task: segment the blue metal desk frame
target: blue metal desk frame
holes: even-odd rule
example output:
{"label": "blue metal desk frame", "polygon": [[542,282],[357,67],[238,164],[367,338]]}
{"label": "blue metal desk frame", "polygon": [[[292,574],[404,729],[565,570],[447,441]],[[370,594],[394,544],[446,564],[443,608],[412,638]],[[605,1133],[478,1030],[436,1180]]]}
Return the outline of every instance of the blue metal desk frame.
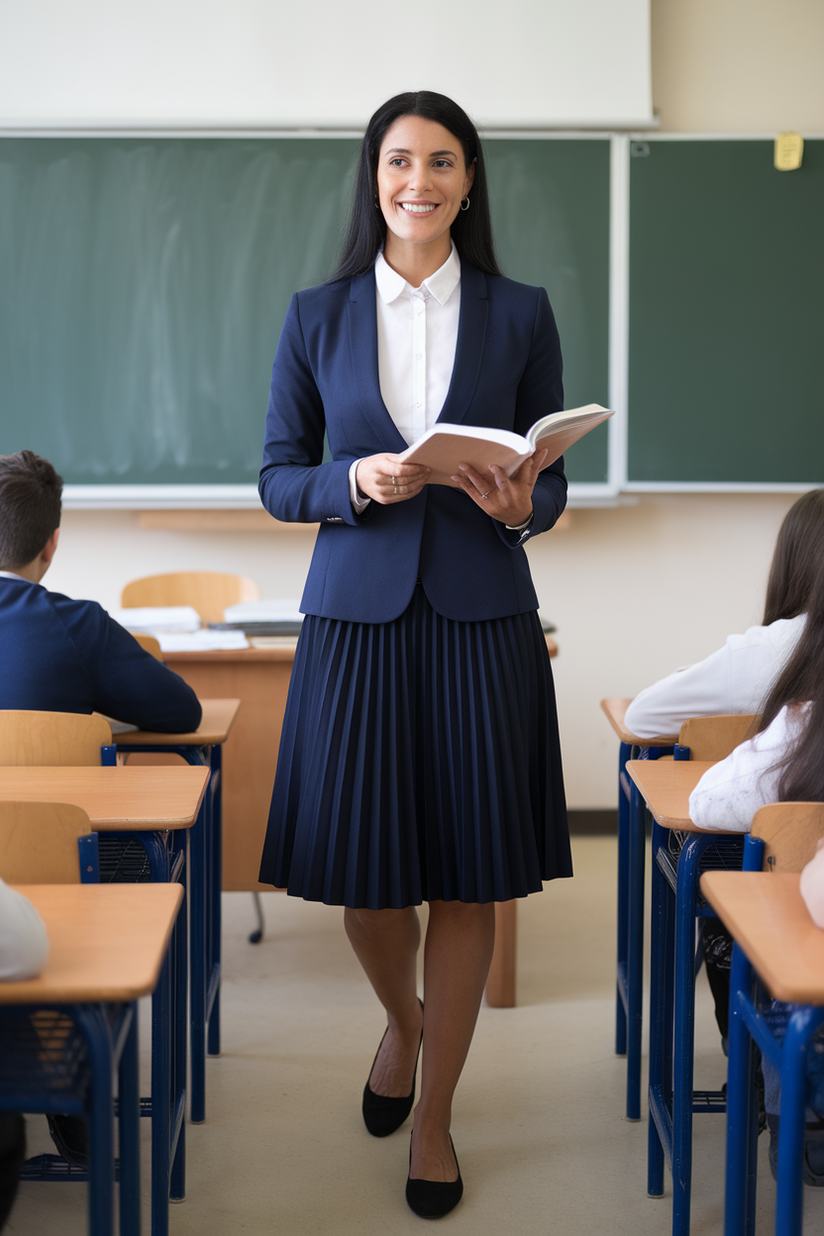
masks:
{"label": "blue metal desk frame", "polygon": [[626,772],[626,762],[631,759],[657,759],[672,752],[672,746],[640,747],[621,741],[619,750],[617,932],[615,1053],[627,1058],[626,1119],[633,1121],[641,1120],[641,1074],[643,1007],[643,959],[645,878],[646,808],[640,792]]}
{"label": "blue metal desk frame", "polygon": [[205,1121],[205,1059],[207,1053],[216,1057],[220,1052],[221,895],[222,877],[222,826],[221,781],[222,753],[220,744],[204,745],[170,743],[124,744],[121,750],[124,754],[143,752],[150,753],[177,754],[188,764],[208,767],[210,771],[206,793],[191,834],[190,854],[189,903],[191,943],[190,970],[190,1003],[191,1073],[190,1118],[193,1123]]}
{"label": "blue metal desk frame", "polygon": [[[113,1074],[118,1069],[120,1168],[119,1216],[121,1236],[140,1236],[140,1197],[137,1003],[118,1004],[18,1005],[0,1007],[0,1045],[4,1034],[22,1016],[55,1009],[71,1018],[85,1041],[90,1072],[89,1087],[61,1097],[60,1110],[87,1115],[89,1123],[89,1173],[76,1173],[72,1179],[88,1179],[89,1236],[114,1236],[114,1182],[115,1178]],[[33,1057],[31,1072],[23,1078],[20,1092],[0,1092],[0,1105],[4,1110],[56,1111],[54,1098],[43,1091],[37,1059]]]}
{"label": "blue metal desk frame", "polygon": [[[782,1044],[774,1036],[759,1011],[770,999],[740,944],[734,943],[731,981],[728,1084],[727,1150],[724,1236],[753,1236],[755,1229],[758,1117],[755,1095],[755,1043],[780,1073],[781,1092],[776,1209],[776,1231],[783,1236],[801,1236],[803,1212],[802,1160],[804,1151],[806,1092],[805,1060],[807,1043],[824,1020],[824,1006],[802,1006],[791,1014]],[[744,870],[762,871],[763,841],[749,836],[745,840]]]}

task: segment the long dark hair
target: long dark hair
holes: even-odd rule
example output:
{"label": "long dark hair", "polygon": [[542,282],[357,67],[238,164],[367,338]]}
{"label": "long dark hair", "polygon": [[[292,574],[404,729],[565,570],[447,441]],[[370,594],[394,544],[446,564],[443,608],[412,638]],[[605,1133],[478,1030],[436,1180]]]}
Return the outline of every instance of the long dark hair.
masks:
{"label": "long dark hair", "polygon": [[783,767],[778,789],[778,801],[824,801],[824,571],[820,571],[813,585],[806,609],[807,617],[804,630],[791,657],[776,681],[764,705],[759,730],[765,730],[784,706],[809,702],[810,706],[803,733],[782,761]]}
{"label": "long dark hair", "polygon": [[819,488],[807,492],[798,499],[786,514],[778,534],[767,587],[763,625],[768,625],[779,619],[793,618],[806,611],[815,581],[824,575],[824,489]]}
{"label": "long dark hair", "polygon": [[338,266],[331,280],[365,274],[372,266],[386,238],[386,224],[381,210],[376,206],[378,161],[382,143],[389,129],[402,117],[415,116],[443,125],[459,142],[463,151],[466,168],[475,163],[474,181],[470,192],[471,208],[459,212],[451,227],[451,233],[460,257],[490,275],[501,275],[494,249],[485,170],[480,140],[474,125],[460,106],[446,96],[428,91],[402,93],[388,100],[371,116],[361,146],[349,219]]}

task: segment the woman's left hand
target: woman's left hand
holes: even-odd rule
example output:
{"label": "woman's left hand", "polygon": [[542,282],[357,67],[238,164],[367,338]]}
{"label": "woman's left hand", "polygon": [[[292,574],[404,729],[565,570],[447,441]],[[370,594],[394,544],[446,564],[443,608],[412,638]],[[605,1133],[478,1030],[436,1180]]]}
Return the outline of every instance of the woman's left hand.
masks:
{"label": "woman's left hand", "polygon": [[467,465],[460,465],[460,473],[451,478],[486,514],[512,527],[519,527],[528,521],[533,511],[532,494],[539,473],[548,453],[545,449],[528,458],[511,477],[507,477],[504,471],[495,464],[490,467],[492,485],[487,477]]}

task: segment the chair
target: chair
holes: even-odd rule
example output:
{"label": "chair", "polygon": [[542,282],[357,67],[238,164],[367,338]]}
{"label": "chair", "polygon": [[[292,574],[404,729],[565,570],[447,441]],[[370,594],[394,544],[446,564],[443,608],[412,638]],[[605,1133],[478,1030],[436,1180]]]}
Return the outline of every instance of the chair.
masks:
{"label": "chair", "polygon": [[71,804],[26,802],[0,802],[0,877],[9,884],[99,883],[98,835],[92,831],[88,816],[82,808]]}
{"label": "chair", "polygon": [[149,606],[171,606],[190,605],[196,610],[204,624],[223,621],[225,607],[244,601],[260,599],[259,586],[248,577],[229,573],[209,572],[178,572],[145,577],[132,581],[123,588],[120,604],[125,608]]}
{"label": "chair", "polygon": [[[665,1154],[671,1168],[673,1181],[672,1236],[689,1236],[693,1113],[722,1113],[727,1109],[723,1091],[693,1091],[694,1016],[695,978],[701,955],[695,953],[695,918],[715,915],[697,896],[700,873],[710,867],[741,869],[743,839],[736,835],[687,831],[678,836],[654,821],[652,835],[651,961],[648,1162],[648,1195],[663,1195]],[[718,760],[725,757],[756,728],[758,718],[749,715],[695,718],[683,723],[673,759]],[[670,841],[680,842],[680,848],[671,848]]]}
{"label": "chair", "polygon": [[156,637],[144,634],[133,633],[133,637],[144,650],[148,652],[159,661],[163,660],[160,643]]}
{"label": "chair", "polygon": [[[761,1007],[770,1001],[742,947],[734,945],[731,978],[727,1132],[727,1167],[725,1201],[725,1233],[730,1236],[752,1231],[754,1225],[758,1128],[755,1092],[755,1042],[781,1072],[782,1088],[776,1214],[776,1230],[795,1236],[801,1233],[802,1203],[801,1159],[803,1154],[805,1093],[804,1070],[806,1043],[824,1019],[824,1009],[812,1006],[796,1008],[790,1018],[783,1044],[777,1041],[761,1015]],[[744,870],[782,874],[799,873],[815,853],[824,834],[824,803],[797,802],[772,804],[762,807],[754,816],[751,834],[744,844]]]}
{"label": "chair", "polygon": [[115,763],[115,753],[110,726],[100,715],[22,710],[0,710],[0,766],[85,766]]}

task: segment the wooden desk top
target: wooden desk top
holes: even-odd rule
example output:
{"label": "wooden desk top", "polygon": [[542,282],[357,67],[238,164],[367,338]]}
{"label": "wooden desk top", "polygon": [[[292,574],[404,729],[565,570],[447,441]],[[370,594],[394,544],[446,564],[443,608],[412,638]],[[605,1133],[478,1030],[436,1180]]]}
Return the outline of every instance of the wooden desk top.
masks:
{"label": "wooden desk top", "polygon": [[208,767],[179,764],[174,766],[74,767],[5,767],[0,770],[0,799],[7,801],[33,801],[66,802],[80,806],[86,811],[94,828],[102,831],[145,830],[156,831],[189,828],[195,821],[209,777]]}
{"label": "wooden desk top", "polygon": [[673,746],[678,740],[678,735],[665,735],[652,738],[640,738],[627,730],[624,724],[624,718],[628,707],[632,700],[628,698],[609,697],[601,700],[601,708],[621,741],[627,744],[643,747],[658,746]]}
{"label": "wooden desk top", "polygon": [[701,876],[701,891],[725,923],[775,998],[783,1001],[822,1006],[824,1002],[824,930],[814,924],[800,895],[798,874],[711,871]]}
{"label": "wooden desk top", "polygon": [[172,928],[184,894],[180,883],[132,884],[22,885],[17,888],[32,901],[45,922],[51,949],[44,971],[38,978],[13,982],[0,982],[0,1004],[131,1001],[155,989]]}
{"label": "wooden desk top", "polygon": [[[174,652],[163,653],[163,660],[167,665],[200,663],[213,664],[217,662],[256,663],[257,662],[290,662],[294,660],[297,638],[285,637],[278,637],[282,642],[272,646],[228,650],[224,649]],[[552,635],[546,635],[545,639],[550,657],[558,655],[558,646]],[[121,736],[117,736],[118,743]],[[673,745],[669,742],[665,745]]]}
{"label": "wooden desk top", "polygon": [[713,765],[711,761],[631,760],[626,763],[627,772],[638,787],[654,819],[663,827],[701,833],[711,832],[721,836],[737,834],[699,828],[692,823],[689,817],[689,795],[705,771]]}
{"label": "wooden desk top", "polygon": [[175,734],[136,730],[115,734],[113,740],[120,747],[141,744],[199,746],[225,743],[241,703],[240,699],[200,699],[203,714],[200,726],[196,731]]}

